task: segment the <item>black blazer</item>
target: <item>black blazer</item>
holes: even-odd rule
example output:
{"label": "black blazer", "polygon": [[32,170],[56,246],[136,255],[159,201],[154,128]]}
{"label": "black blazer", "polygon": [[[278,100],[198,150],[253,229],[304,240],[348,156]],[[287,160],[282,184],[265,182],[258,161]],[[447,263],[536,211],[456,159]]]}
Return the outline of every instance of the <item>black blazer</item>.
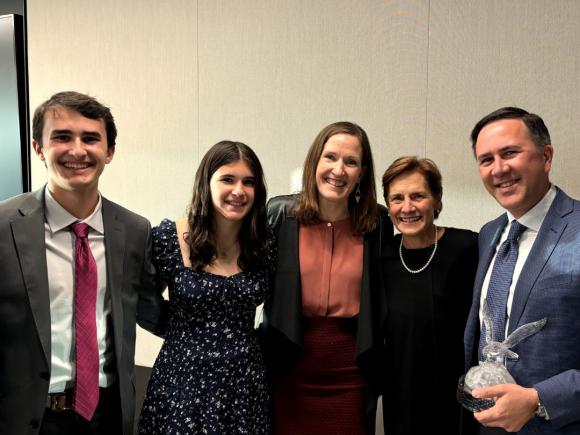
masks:
{"label": "black blazer", "polygon": [[[14,435],[38,435],[45,408],[49,385],[51,364],[51,319],[44,227],[45,217],[43,188],[35,192],[25,194],[0,202],[0,433]],[[150,226],[147,220],[103,198],[102,209],[105,237],[107,280],[107,290],[112,305],[112,341],[119,384],[123,434],[132,435],[135,406],[134,352],[136,323],[153,332],[162,333],[165,305],[154,279],[154,269],[150,261],[151,247]]]}
{"label": "black blazer", "polygon": [[[298,245],[299,223],[291,212],[296,198],[293,194],[271,198],[268,202],[268,222],[277,237],[277,263],[271,291],[264,304],[264,315],[260,328],[269,379],[272,383],[286,370],[299,360],[303,344],[301,284],[300,278]],[[386,301],[380,270],[380,253],[382,241],[393,238],[393,227],[383,206],[379,206],[380,210],[377,226],[373,231],[364,235],[362,288],[356,340],[356,362],[369,383],[372,397],[368,404],[368,413],[369,423],[374,427],[376,400],[380,393],[383,351],[383,329],[387,313]]]}

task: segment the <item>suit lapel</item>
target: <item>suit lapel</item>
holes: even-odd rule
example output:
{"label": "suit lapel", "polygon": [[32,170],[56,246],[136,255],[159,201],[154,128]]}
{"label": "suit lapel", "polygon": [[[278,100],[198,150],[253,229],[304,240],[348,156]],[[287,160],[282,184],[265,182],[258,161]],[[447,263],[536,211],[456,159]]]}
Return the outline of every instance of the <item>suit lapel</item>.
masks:
{"label": "suit lapel", "polygon": [[123,323],[122,290],[125,250],[125,226],[118,218],[114,205],[103,197],[102,211],[105,236],[106,263],[107,275],[107,290],[110,296],[112,307],[112,314],[116,360],[120,362],[123,339]]}
{"label": "suit lapel", "polygon": [[474,355],[477,355],[477,351],[480,331],[479,313],[482,288],[487,271],[495,253],[497,243],[507,222],[507,215],[504,213],[493,221],[486,225],[482,230],[479,236],[479,263],[474,282],[473,295],[472,303],[465,330],[465,364],[467,370],[472,364]]}
{"label": "suit lapel", "polygon": [[[381,328],[385,319],[373,319],[373,309],[380,314],[385,313],[386,299],[384,292],[377,292],[374,299],[371,298],[371,279],[373,259],[373,248],[371,240],[372,235],[368,233],[364,235],[363,256],[363,263],[362,261],[363,270],[361,282],[360,297],[359,321],[357,329],[356,344],[356,357],[367,351],[373,347],[376,340],[374,336],[375,329],[374,327],[377,323]],[[373,302],[380,306],[373,307]],[[379,255],[377,250],[377,256]]]}
{"label": "suit lapel", "polygon": [[286,337],[296,344],[302,346],[303,341],[302,318],[302,303],[299,258],[299,230],[298,221],[292,216],[288,216],[278,231],[278,269],[275,286],[277,293],[271,304],[266,305],[266,314],[268,322],[275,328],[284,333]]}
{"label": "suit lapel", "polygon": [[43,351],[47,366],[50,367],[51,353],[51,331],[50,304],[44,228],[44,187],[29,196],[20,209],[21,217],[11,222],[11,228],[30,306]]}
{"label": "suit lapel", "polygon": [[566,220],[562,218],[572,211],[573,207],[571,199],[558,189],[557,195],[544,220],[522,270],[514,292],[513,304],[511,309],[508,333],[511,333],[518,325],[531,291],[543,269],[551,256],[561,236],[567,225]]}

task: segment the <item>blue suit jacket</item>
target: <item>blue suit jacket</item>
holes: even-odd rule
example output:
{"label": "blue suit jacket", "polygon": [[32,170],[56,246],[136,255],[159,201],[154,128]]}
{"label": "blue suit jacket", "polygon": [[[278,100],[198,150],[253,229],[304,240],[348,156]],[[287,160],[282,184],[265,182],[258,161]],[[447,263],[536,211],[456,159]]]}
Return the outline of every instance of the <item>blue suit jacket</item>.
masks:
{"label": "blue suit jacket", "polygon": [[[580,202],[569,197],[558,188],[557,194],[544,220],[517,282],[510,317],[508,334],[513,332],[518,326],[547,317],[547,323],[543,329],[534,335],[525,339],[512,349],[520,356],[518,361],[508,361],[507,368],[519,385],[536,388],[542,401],[550,416],[550,422],[537,417],[528,422],[519,433],[524,434],[580,434]],[[475,279],[473,301],[464,336],[466,369],[476,363],[480,326],[478,312],[483,281],[494,254],[496,246],[507,221],[508,217],[504,214],[483,226],[479,236],[479,264]]]}

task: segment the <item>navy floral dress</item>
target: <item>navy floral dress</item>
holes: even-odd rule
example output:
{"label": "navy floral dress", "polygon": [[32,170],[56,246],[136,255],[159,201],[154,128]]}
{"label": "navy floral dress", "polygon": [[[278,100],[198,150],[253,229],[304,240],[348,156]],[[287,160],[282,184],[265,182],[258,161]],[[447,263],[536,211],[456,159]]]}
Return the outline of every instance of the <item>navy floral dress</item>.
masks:
{"label": "navy floral dress", "polygon": [[174,222],[164,219],[153,231],[153,260],[159,277],[168,284],[170,304],[170,316],[164,343],[153,368],[139,422],[139,434],[209,434],[213,435],[238,434],[266,434],[270,432],[269,411],[269,397],[264,371],[262,355],[254,329],[255,308],[263,302],[268,286],[268,271],[242,272],[226,277],[206,272],[198,272],[184,266]]}

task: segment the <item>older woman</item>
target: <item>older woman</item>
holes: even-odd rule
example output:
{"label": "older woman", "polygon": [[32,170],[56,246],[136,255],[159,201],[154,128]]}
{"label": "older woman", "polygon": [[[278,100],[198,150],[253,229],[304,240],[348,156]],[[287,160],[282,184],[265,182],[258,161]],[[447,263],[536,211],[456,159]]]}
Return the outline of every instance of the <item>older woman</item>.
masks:
{"label": "older woman", "polygon": [[395,243],[386,245],[382,252],[383,272],[389,312],[384,340],[387,348],[383,407],[385,435],[422,435],[432,433],[459,434],[461,408],[455,398],[456,383],[463,371],[463,333],[471,302],[473,281],[477,265],[477,234],[471,231],[438,226],[434,223],[442,210],[442,184],[440,172],[432,160],[407,156],[395,160],[383,175],[384,196],[391,220],[400,233],[395,238]]}
{"label": "older woman", "polygon": [[327,126],[318,134],[308,152],[303,169],[302,192],[297,195],[273,198],[268,205],[269,220],[277,235],[279,253],[273,290],[265,304],[263,329],[266,356],[273,387],[274,431],[275,435],[321,433],[355,435],[373,433],[377,397],[380,387],[377,376],[382,348],[382,337],[378,330],[386,315],[384,296],[380,289],[378,268],[380,237],[392,238],[392,226],[386,217],[380,220],[376,200],[373,161],[367,134],[358,125],[347,122],[339,122]]}

